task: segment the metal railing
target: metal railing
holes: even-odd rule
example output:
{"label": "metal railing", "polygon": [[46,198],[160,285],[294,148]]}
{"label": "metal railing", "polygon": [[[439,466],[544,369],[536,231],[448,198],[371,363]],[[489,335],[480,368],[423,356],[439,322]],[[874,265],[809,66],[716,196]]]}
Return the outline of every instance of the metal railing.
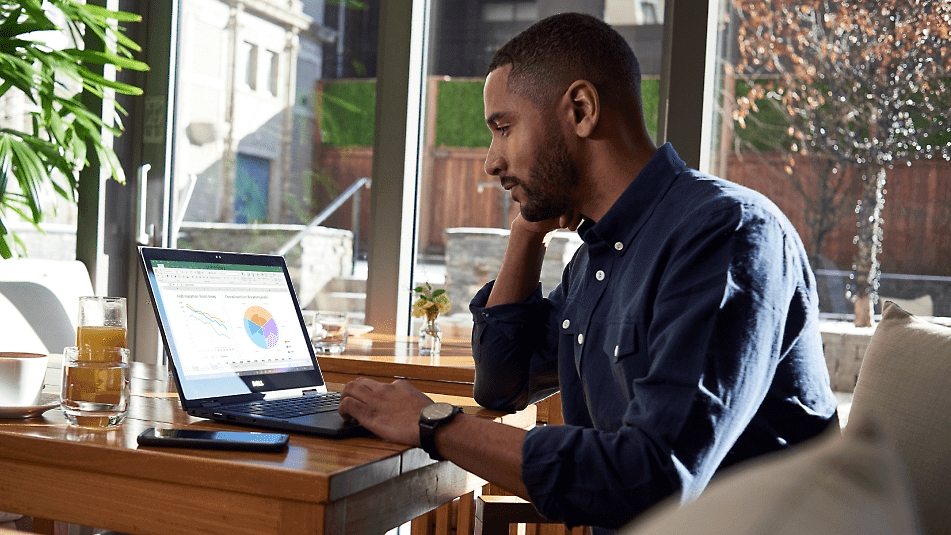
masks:
{"label": "metal railing", "polygon": [[352,197],[353,201],[351,224],[351,230],[353,234],[354,252],[353,256],[355,262],[357,254],[357,246],[359,242],[361,202],[362,188],[371,188],[371,179],[367,177],[361,177],[338,196],[326,207],[302,230],[295,235],[280,248],[276,250],[273,254],[283,255],[300,242],[307,233],[314,227],[318,226]]}

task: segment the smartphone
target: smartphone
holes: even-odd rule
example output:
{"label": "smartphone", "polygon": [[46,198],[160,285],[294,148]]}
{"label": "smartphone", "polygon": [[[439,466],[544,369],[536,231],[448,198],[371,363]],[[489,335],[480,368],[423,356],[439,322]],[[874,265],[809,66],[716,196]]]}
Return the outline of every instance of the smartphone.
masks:
{"label": "smartphone", "polygon": [[241,431],[210,431],[187,429],[175,429],[149,428],[138,435],[137,444],[145,446],[176,447],[247,451],[278,452],[282,451],[286,448],[289,438],[288,434]]}

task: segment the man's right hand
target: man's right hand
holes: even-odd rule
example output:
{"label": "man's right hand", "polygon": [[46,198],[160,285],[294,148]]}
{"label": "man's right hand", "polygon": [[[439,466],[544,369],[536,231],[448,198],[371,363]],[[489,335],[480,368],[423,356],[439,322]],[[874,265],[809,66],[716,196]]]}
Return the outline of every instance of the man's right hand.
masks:
{"label": "man's right hand", "polygon": [[513,232],[520,231],[524,231],[531,234],[538,234],[545,235],[553,230],[566,229],[573,231],[577,229],[583,219],[582,215],[574,211],[570,211],[558,217],[535,222],[531,222],[527,220],[519,213],[513,221],[510,227]]}
{"label": "man's right hand", "polygon": [[538,284],[546,246],[545,237],[551,231],[564,228],[575,231],[583,218],[578,212],[570,211],[557,218],[534,222],[527,221],[520,214],[513,220],[508,243],[500,271],[486,304],[489,308],[496,305],[523,301],[534,292]]}

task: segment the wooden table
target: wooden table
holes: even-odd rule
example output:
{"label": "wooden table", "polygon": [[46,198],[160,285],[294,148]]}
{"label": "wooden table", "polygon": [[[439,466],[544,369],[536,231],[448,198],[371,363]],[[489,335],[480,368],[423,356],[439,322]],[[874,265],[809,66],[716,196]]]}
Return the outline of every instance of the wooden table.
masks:
{"label": "wooden table", "polygon": [[[136,435],[149,426],[170,426],[203,429],[232,429],[236,428],[186,415],[164,370],[136,363],[133,367],[133,396],[129,416],[119,429],[97,432],[69,426],[59,409],[47,411],[41,418],[0,421],[0,510],[136,534],[382,533],[482,486],[485,482],[448,462],[432,462],[423,451],[369,437],[327,439],[292,433],[288,450],[281,454],[136,447]],[[536,422],[534,407],[511,416],[480,409],[469,398],[447,398],[451,402],[465,406],[465,411],[528,429]],[[52,531],[54,523],[38,521],[37,525]]]}
{"label": "wooden table", "polygon": [[[440,356],[419,356],[416,338],[371,333],[359,337],[351,337],[344,352],[337,355],[318,355],[318,362],[326,381],[344,384],[358,377],[366,377],[388,382],[398,378],[405,379],[424,392],[459,396],[472,397],[475,373],[470,339],[443,339]],[[563,425],[561,409],[560,394],[555,394],[536,404],[538,423],[542,425]]]}

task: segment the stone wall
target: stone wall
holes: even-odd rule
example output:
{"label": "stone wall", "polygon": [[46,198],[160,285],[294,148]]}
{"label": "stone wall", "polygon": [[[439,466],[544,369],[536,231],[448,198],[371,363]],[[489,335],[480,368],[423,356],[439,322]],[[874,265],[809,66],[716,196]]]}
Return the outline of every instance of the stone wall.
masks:
{"label": "stone wall", "polygon": [[856,327],[853,322],[841,321],[820,321],[820,327],[825,358],[829,372],[832,390],[838,392],[853,392],[860,368],[870,339],[874,331],[875,327]]}
{"label": "stone wall", "polygon": [[[471,299],[483,285],[496,277],[500,268],[507,244],[509,231],[504,229],[469,227],[449,228],[445,231],[446,241],[445,261],[446,265],[446,292],[455,310],[466,310]],[[563,270],[582,241],[577,233],[569,231],[556,231],[551,236],[542,267],[541,278],[543,292],[547,293],[560,283]]]}

